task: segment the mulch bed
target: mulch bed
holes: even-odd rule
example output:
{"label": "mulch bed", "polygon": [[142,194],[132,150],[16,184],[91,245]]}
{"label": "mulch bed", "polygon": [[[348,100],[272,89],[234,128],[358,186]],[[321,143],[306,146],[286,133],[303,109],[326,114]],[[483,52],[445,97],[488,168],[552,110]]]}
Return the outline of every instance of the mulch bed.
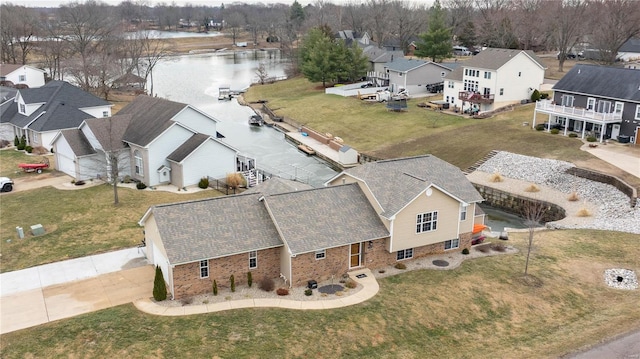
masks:
{"label": "mulch bed", "polygon": [[335,293],[343,290],[345,288],[342,286],[337,284],[334,284],[330,285],[326,285],[318,288],[318,291],[321,293],[331,294],[335,294]]}

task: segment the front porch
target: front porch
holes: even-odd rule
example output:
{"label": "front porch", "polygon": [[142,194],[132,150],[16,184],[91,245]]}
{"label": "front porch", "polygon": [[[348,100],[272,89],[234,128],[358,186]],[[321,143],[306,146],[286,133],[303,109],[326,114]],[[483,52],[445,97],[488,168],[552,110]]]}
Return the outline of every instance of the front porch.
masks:
{"label": "front porch", "polygon": [[614,112],[598,112],[581,108],[558,105],[549,100],[541,100],[536,103],[532,125],[536,129],[537,114],[540,113],[548,115],[548,119],[545,123],[545,130],[548,132],[555,128],[562,131],[565,136],[575,132],[582,140],[589,136],[594,136],[601,144],[605,139],[612,138],[616,138],[620,133],[620,127],[622,120],[622,114]]}

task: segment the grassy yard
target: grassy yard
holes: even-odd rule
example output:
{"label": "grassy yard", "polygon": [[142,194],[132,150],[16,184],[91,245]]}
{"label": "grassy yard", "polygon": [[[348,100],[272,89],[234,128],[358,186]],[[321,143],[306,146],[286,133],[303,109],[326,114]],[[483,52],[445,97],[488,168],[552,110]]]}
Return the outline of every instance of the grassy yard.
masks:
{"label": "grassy yard", "polygon": [[[34,176],[34,173],[24,173],[18,166],[19,163],[37,163],[41,162],[44,156],[36,155],[29,155],[22,151],[17,151],[13,149],[4,149],[0,151],[0,176],[9,177],[13,179],[25,176]],[[45,156],[49,159],[51,168],[55,167],[53,162],[54,156],[50,155]],[[50,169],[44,171],[52,171]]]}
{"label": "grassy yard", "polygon": [[539,286],[525,285],[523,281],[525,235],[512,235],[509,243],[521,249],[520,254],[485,258],[464,262],[459,269],[448,271],[415,271],[380,280],[380,293],[370,300],[357,306],[325,311],[303,311],[271,309],[249,309],[183,317],[158,317],[140,313],[130,304],[3,335],[0,345],[0,358],[50,357],[191,357],[202,356],[220,358],[421,358],[429,357],[462,358],[552,358],[640,326],[640,310],[637,291],[625,291],[608,288],[602,280],[604,270],[610,268],[630,268],[640,271],[640,248],[635,235],[610,232],[588,231],[545,231],[536,235],[536,244],[529,271],[542,282]]}
{"label": "grassy yard", "polygon": [[[124,188],[119,189],[120,206],[113,206],[113,188],[105,184],[76,190],[59,190],[49,187],[22,192],[2,194],[0,206],[2,218],[0,222],[1,253],[0,272],[16,270],[56,261],[134,246],[143,239],[142,229],[136,224],[150,205],[180,201],[219,195],[217,191],[210,190],[181,195],[162,191],[142,191]],[[30,225],[42,224],[46,231],[45,235],[34,237],[29,232]],[[26,237],[22,240],[18,239],[15,227],[20,226],[24,228]]]}

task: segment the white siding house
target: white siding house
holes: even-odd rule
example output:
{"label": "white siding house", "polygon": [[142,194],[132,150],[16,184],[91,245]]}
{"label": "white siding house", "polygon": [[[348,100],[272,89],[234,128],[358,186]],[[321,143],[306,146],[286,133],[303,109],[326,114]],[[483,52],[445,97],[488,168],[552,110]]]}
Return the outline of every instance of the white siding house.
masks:
{"label": "white siding house", "polygon": [[32,66],[26,65],[4,64],[0,64],[0,81],[9,81],[15,85],[25,85],[29,88],[37,88],[45,85],[45,71]]}

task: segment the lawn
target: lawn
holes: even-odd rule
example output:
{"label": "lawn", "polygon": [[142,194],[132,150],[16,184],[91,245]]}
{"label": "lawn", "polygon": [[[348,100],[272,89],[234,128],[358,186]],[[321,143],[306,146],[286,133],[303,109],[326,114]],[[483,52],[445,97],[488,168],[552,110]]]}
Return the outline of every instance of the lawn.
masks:
{"label": "lawn", "polygon": [[465,262],[456,270],[444,271],[422,270],[380,279],[380,293],[369,301],[352,307],[323,311],[303,311],[272,309],[247,309],[181,317],[157,317],[138,312],[131,304],[2,335],[0,358],[49,357],[190,357],[241,358],[424,358],[552,358],[640,326],[640,308],[637,304],[638,292],[612,289],[603,284],[602,271],[609,268],[630,268],[640,271],[640,248],[635,235],[621,233],[577,230],[573,231],[545,231],[537,234],[529,271],[542,282],[539,286],[525,285],[523,281],[525,234],[512,235],[508,243],[521,249],[520,254],[483,258]]}
{"label": "lawn", "polygon": [[[4,149],[0,151],[0,176],[9,177],[13,179],[24,176],[33,176],[37,174],[23,172],[17,165],[21,163],[37,163],[41,162],[44,156],[27,154],[23,151],[17,151],[13,149]],[[54,167],[53,156],[49,155],[45,157],[48,157],[52,169]]]}
{"label": "lawn", "polygon": [[[217,191],[212,190],[183,194],[148,190],[142,191],[124,188],[119,189],[120,206],[113,206],[113,188],[107,184],[75,190],[60,190],[50,187],[21,192],[2,194],[0,206],[1,213],[0,230],[2,261],[0,261],[0,272],[12,271],[46,263],[84,256],[107,251],[135,246],[143,240],[142,228],[136,223],[150,206],[156,204],[174,202],[220,195]],[[42,224],[46,231],[45,235],[34,237],[29,232],[30,225]],[[25,239],[17,239],[16,226],[24,227]]]}

